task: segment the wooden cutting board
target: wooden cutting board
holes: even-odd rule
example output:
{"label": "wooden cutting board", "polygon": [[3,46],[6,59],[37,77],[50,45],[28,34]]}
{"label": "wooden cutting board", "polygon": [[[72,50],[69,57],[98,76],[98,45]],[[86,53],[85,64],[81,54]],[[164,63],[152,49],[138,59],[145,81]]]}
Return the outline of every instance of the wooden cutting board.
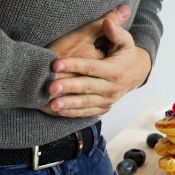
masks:
{"label": "wooden cutting board", "polygon": [[145,151],[147,158],[145,163],[142,167],[138,169],[135,175],[167,175],[164,171],[160,169],[158,165],[158,161],[160,157],[155,153],[153,149],[149,148],[146,143],[147,136],[151,133],[158,132],[155,128],[154,126],[155,122],[160,118],[158,117],[162,118],[162,116],[157,116],[158,109],[155,109],[141,117],[136,121],[125,129],[114,138],[107,146],[108,151],[114,167],[122,160],[123,160],[123,156],[126,151],[130,149],[135,148],[141,149]]}

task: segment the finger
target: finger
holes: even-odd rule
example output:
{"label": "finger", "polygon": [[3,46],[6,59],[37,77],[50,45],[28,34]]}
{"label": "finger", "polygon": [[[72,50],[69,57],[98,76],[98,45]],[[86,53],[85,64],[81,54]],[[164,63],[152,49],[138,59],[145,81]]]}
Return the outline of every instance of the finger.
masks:
{"label": "finger", "polygon": [[102,35],[103,34],[102,25],[103,27],[103,22],[105,19],[109,19],[115,23],[115,25],[121,25],[125,23],[131,14],[131,11],[128,5],[121,5],[116,8],[112,10],[105,15],[99,19],[85,26],[85,28],[81,28],[89,35],[89,37],[93,39],[98,37]]}
{"label": "finger", "polygon": [[56,73],[55,75],[55,79],[67,78],[76,77],[80,75],[81,74],[74,73],[70,73],[66,72],[68,73]]}
{"label": "finger", "polygon": [[51,111],[50,104],[49,103],[45,105],[42,109],[43,112],[54,116],[58,116],[58,113],[53,111],[52,109]]}
{"label": "finger", "polygon": [[62,108],[69,109],[89,108],[92,107],[104,107],[112,105],[115,102],[112,99],[112,98],[103,97],[98,95],[88,94],[89,95],[83,94],[79,94],[81,95],[70,95],[62,97],[54,98],[50,104],[52,110],[54,111],[58,111],[62,109]]}
{"label": "finger", "polygon": [[59,111],[58,110],[58,114],[66,117],[72,118],[83,117],[87,117],[100,115],[105,113],[109,111],[111,107],[105,108],[95,107],[91,107],[93,108],[77,109],[67,109]]}
{"label": "finger", "polygon": [[[111,63],[110,59],[98,60],[89,59],[83,58],[64,58],[66,59],[61,59],[57,61],[55,68],[55,72],[66,72],[77,73],[88,76],[91,76],[111,81],[115,80],[116,72],[117,72],[116,67],[115,65],[111,64]],[[115,73],[114,71],[113,71],[110,70],[115,70]],[[110,58],[109,56],[108,58]]]}
{"label": "finger", "polygon": [[105,36],[114,44],[114,45],[119,46],[123,49],[124,48],[130,48],[134,46],[134,42],[132,37],[129,32],[124,29],[124,28],[120,26],[116,26],[111,20],[106,19],[105,21],[104,19],[103,28]]}
{"label": "finger", "polygon": [[119,5],[117,8],[118,19],[118,23],[117,24],[121,25],[125,23],[129,18],[131,15],[131,10],[129,6],[125,4],[121,4],[123,5]]}
{"label": "finger", "polygon": [[57,96],[63,93],[76,93],[81,94],[79,93],[88,94],[95,94],[99,95],[106,96],[113,93],[114,92],[114,88],[113,84],[105,80],[93,77],[84,76],[80,76],[80,77],[67,78],[58,80],[55,80],[51,85],[49,89],[49,91],[53,96]]}

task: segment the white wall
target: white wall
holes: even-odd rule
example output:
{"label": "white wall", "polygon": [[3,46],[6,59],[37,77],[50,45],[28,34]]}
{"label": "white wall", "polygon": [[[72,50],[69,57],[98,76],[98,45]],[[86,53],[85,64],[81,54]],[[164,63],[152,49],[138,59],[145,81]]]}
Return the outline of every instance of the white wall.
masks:
{"label": "white wall", "polygon": [[144,112],[150,108],[155,105],[165,105],[173,103],[175,100],[175,46],[174,42],[175,38],[175,22],[174,18],[175,4],[175,0],[163,1],[163,9],[160,15],[164,25],[164,34],[162,39],[157,57],[157,61],[156,66],[153,71],[151,75],[148,83],[143,87],[130,93],[124,97],[118,102],[114,104],[112,110],[103,116],[103,133],[107,140],[108,141],[114,137],[114,136],[131,122],[137,117],[141,116]]}

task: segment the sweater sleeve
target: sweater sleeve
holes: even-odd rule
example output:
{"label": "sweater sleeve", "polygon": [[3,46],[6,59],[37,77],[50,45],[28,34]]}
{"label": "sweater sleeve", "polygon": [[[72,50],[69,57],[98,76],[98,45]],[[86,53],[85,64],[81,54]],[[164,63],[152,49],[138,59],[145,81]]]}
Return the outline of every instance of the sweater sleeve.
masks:
{"label": "sweater sleeve", "polygon": [[[131,35],[132,35],[136,45],[139,47],[143,48],[148,51],[148,52],[150,55],[152,66],[152,67],[155,65],[156,57],[160,41],[160,39],[163,33],[163,26],[161,21],[158,16],[158,14],[162,8],[162,4],[163,0],[141,0],[133,23],[130,30]],[[150,71],[145,81],[142,85],[143,86],[147,81],[149,77],[150,73]]]}
{"label": "sweater sleeve", "polygon": [[54,74],[51,70],[51,65],[52,61],[56,58],[56,54],[51,51],[51,50],[32,45],[28,43],[24,42],[18,42],[13,40],[6,35],[3,30],[0,29],[0,109],[9,108],[25,107],[26,108],[40,109],[48,102],[49,96],[48,88],[51,82],[54,78]]}

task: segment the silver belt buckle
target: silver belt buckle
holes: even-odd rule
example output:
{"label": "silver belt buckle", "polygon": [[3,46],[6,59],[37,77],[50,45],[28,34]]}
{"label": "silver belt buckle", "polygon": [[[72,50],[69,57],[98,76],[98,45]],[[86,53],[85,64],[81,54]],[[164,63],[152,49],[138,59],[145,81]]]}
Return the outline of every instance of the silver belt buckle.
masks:
{"label": "silver belt buckle", "polygon": [[39,146],[35,146],[33,149],[33,169],[35,170],[39,170],[55,166],[56,165],[58,165],[64,162],[64,160],[62,161],[55,162],[39,166],[39,155],[40,157],[42,153],[39,151]]}

